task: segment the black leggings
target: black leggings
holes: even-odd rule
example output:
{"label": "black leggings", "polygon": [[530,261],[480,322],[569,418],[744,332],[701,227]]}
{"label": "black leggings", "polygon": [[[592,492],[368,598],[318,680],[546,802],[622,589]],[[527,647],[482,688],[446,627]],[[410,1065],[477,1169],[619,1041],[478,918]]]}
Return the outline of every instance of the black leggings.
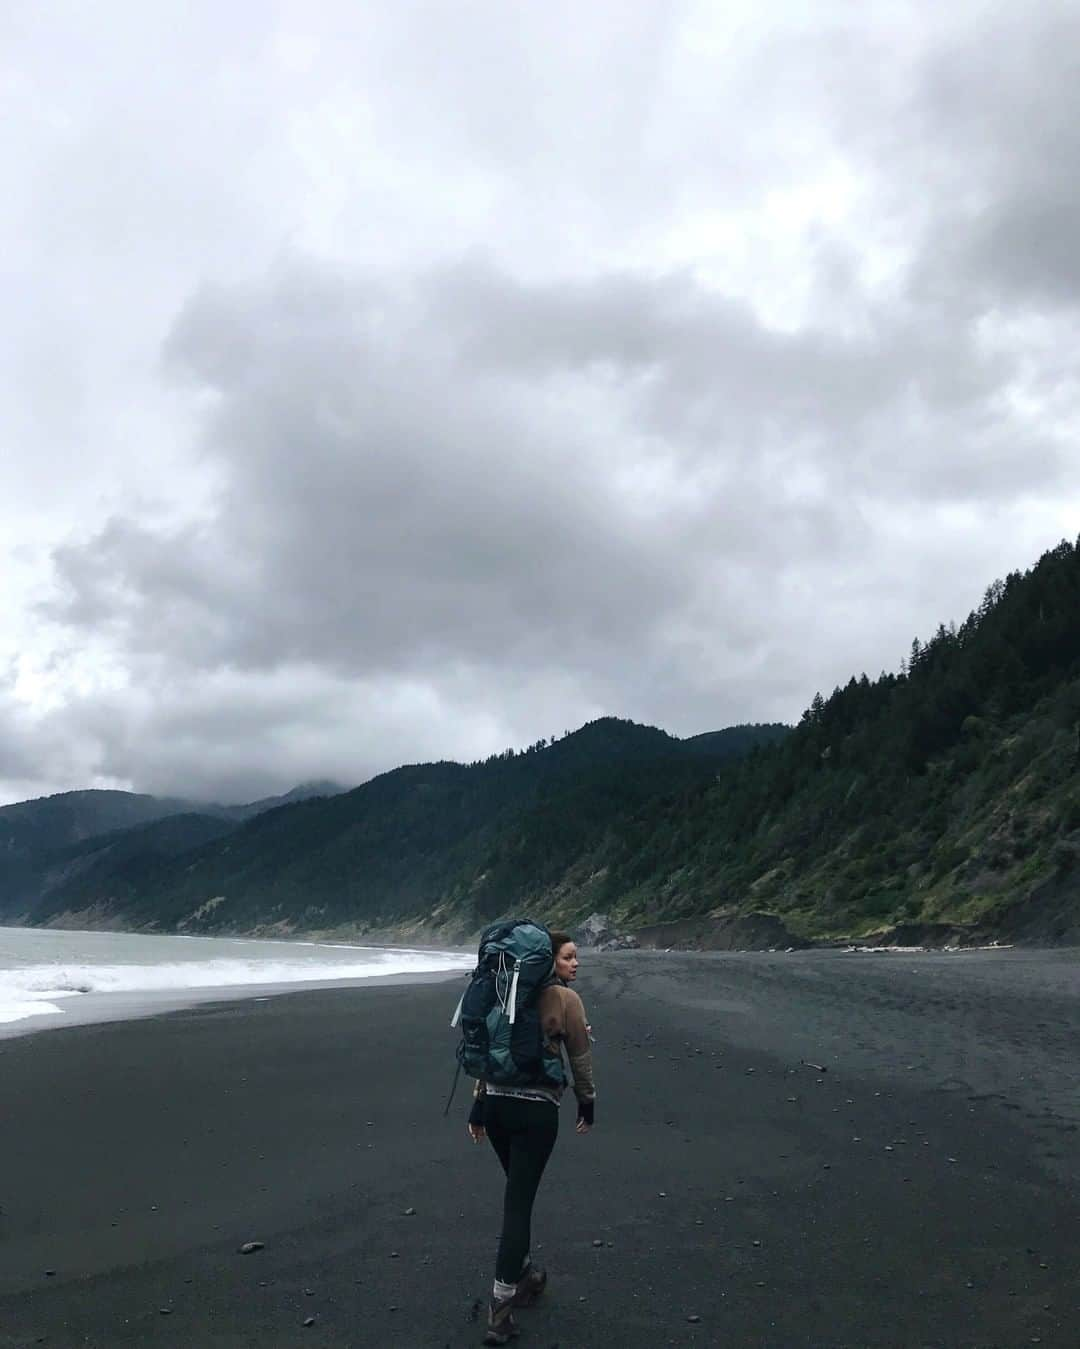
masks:
{"label": "black leggings", "polygon": [[502,1229],[496,1264],[496,1278],[505,1283],[516,1283],[521,1276],[525,1260],[530,1250],[532,1208],[540,1181],[558,1134],[559,1111],[555,1103],[488,1095],[485,1104],[485,1128],[506,1175]]}

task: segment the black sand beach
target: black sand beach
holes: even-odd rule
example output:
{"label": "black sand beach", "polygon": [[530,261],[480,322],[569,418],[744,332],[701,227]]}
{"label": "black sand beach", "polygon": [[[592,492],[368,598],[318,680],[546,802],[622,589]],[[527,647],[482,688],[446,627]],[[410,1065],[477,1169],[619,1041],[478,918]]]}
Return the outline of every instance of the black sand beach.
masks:
{"label": "black sand beach", "polygon": [[[586,955],[580,985],[597,1035],[598,1127],[585,1139],[574,1136],[570,1103],[536,1213],[535,1234],[553,1280],[542,1304],[522,1314],[522,1347],[653,1349],[657,1346],[1077,1346],[1080,1342],[1080,951],[935,954]],[[496,1237],[500,1177],[493,1155],[466,1140],[464,1088],[444,1121],[454,1038],[447,1025],[461,980],[319,991],[207,1006],[146,1020],[51,1031],[1,1043],[0,1346],[96,1346],[461,1346],[478,1344]]]}

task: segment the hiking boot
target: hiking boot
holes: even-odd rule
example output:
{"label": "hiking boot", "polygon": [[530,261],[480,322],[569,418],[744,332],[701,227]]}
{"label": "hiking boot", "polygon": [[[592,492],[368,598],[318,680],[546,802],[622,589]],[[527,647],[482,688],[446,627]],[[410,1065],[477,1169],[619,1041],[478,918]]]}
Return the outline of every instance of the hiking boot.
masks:
{"label": "hiking boot", "polygon": [[527,1307],[532,1305],[545,1289],[547,1281],[546,1270],[530,1264],[518,1282],[512,1304],[517,1307]]}
{"label": "hiking boot", "polygon": [[512,1313],[516,1298],[515,1294],[504,1299],[492,1297],[489,1303],[487,1330],[483,1341],[484,1345],[504,1345],[521,1332],[514,1319]]}

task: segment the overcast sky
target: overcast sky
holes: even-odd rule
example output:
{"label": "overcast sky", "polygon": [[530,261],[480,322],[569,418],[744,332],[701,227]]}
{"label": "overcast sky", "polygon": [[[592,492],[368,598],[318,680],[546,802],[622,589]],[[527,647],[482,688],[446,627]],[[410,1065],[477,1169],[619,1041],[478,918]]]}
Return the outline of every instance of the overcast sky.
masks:
{"label": "overcast sky", "polygon": [[989,583],[1080,530],[1077,332],[1080,283],[1080,0],[1013,4],[719,0],[703,3],[366,0],[39,1],[0,10],[0,280],[0,532],[6,601],[0,614],[0,801],[91,785],[244,800],[326,775],[351,784],[406,761],[478,757],[613,713],[688,735],[743,721],[796,720],[816,690],[897,666],[913,638],[970,612]]}

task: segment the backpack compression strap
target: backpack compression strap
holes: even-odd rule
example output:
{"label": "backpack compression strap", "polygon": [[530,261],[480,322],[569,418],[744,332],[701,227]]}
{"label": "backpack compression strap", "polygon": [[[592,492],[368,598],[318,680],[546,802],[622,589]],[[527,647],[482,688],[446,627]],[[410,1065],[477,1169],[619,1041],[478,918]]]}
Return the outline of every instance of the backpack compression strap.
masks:
{"label": "backpack compression strap", "polygon": [[521,970],[521,960],[517,960],[514,967],[514,971],[510,991],[508,1020],[511,1025],[515,1024],[516,1014],[516,1000],[520,970]]}

